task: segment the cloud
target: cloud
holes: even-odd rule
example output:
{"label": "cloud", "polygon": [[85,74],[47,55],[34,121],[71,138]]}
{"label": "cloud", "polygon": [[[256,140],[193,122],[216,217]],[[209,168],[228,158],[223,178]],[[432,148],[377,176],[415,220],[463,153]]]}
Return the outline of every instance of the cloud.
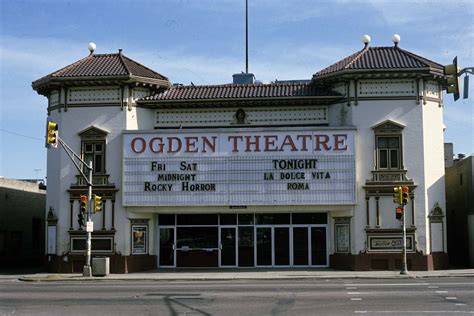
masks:
{"label": "cloud", "polygon": [[37,79],[41,76],[45,75],[78,60],[88,55],[87,43],[64,39],[46,37],[42,38],[21,37],[7,36],[3,35],[1,40],[0,51],[0,63],[3,67],[7,67],[18,73],[22,72],[27,73]]}
{"label": "cloud", "polygon": [[[267,83],[276,79],[282,80],[293,79],[310,79],[314,73],[346,56],[349,50],[346,46],[326,45],[315,43],[289,47],[283,50],[284,46],[277,42],[271,42],[259,47],[255,53],[250,52],[249,65],[250,72],[254,73],[257,79]],[[131,51],[129,56],[157,71],[167,76],[173,81],[183,83],[212,84],[228,83],[232,81],[232,74],[245,70],[245,61],[243,56],[216,56],[211,54],[207,55],[192,55],[172,50],[158,52],[142,51]]]}
{"label": "cloud", "polygon": [[449,23],[433,23],[425,24],[427,21],[431,21],[436,16],[440,17],[440,22],[442,21],[442,16],[448,15],[451,11],[453,18],[460,12],[473,12],[474,6],[473,2],[469,0],[458,0],[454,6],[451,1],[433,0],[420,0],[416,1],[408,0],[401,0],[397,1],[393,0],[369,0],[357,1],[354,2],[367,3],[380,13],[385,21],[390,25],[395,25],[406,26],[406,24],[411,24],[422,25],[423,28],[428,28],[432,29],[440,26],[444,27],[449,25]]}

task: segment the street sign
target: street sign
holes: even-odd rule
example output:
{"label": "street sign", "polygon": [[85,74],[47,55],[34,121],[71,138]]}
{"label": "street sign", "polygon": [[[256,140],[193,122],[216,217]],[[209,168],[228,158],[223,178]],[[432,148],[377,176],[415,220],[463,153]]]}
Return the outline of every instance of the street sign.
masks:
{"label": "street sign", "polygon": [[86,232],[93,232],[93,222],[91,221],[89,221],[85,224],[87,224],[86,227]]}

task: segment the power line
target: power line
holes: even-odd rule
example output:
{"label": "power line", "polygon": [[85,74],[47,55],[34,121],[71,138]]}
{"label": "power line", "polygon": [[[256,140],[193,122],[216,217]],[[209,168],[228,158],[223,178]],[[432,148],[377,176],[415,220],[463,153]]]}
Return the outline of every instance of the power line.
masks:
{"label": "power line", "polygon": [[25,135],[18,133],[3,129],[0,128],[0,131],[11,134],[18,136],[19,136],[31,139],[42,141],[44,141],[44,139],[42,139],[35,137]]}

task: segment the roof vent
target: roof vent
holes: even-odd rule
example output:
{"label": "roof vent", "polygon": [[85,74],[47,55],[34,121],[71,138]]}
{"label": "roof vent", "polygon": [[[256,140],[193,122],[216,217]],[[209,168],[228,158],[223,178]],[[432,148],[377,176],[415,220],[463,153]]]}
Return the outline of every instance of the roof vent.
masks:
{"label": "roof vent", "polygon": [[394,34],[392,37],[392,41],[393,41],[395,47],[397,47],[399,42],[400,42],[400,36],[398,34]]}
{"label": "roof vent", "polygon": [[241,72],[243,73],[233,74],[233,84],[254,84],[255,82],[255,78],[254,74],[250,73],[245,73]]}
{"label": "roof vent", "polygon": [[361,40],[364,44],[366,48],[369,44],[371,40],[371,37],[368,35],[363,35],[361,39]]}
{"label": "roof vent", "polygon": [[90,52],[90,54],[93,54],[96,48],[96,44],[94,42],[90,42],[88,45],[88,49]]}

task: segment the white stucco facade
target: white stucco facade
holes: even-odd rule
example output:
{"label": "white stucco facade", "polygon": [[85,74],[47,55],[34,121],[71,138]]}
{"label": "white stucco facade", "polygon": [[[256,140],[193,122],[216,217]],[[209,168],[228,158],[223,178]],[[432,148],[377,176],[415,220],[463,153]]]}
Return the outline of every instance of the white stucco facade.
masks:
{"label": "white stucco facade", "polygon": [[[104,169],[97,173],[93,190],[105,199],[103,211],[92,215],[94,226],[93,238],[107,240],[92,253],[114,257],[117,272],[127,272],[148,268],[151,261],[155,267],[166,266],[180,267],[179,248],[179,235],[173,243],[173,264],[160,264],[160,252],[164,250],[162,233],[180,231],[179,223],[162,226],[160,215],[179,215],[219,214],[218,234],[219,246],[214,249],[202,247],[209,253],[215,251],[218,266],[223,266],[223,233],[226,228],[235,229],[235,256],[239,258],[239,234],[238,214],[254,214],[255,266],[278,266],[280,250],[276,247],[280,232],[289,246],[283,266],[297,266],[297,234],[308,234],[309,250],[322,246],[322,260],[308,254],[309,265],[363,270],[372,269],[395,269],[400,252],[401,222],[395,218],[393,187],[405,185],[409,187],[411,199],[405,210],[409,247],[409,262],[414,269],[436,269],[434,254],[446,252],[446,232],[444,218],[430,216],[435,207],[445,208],[444,185],[443,108],[440,82],[437,77],[427,74],[416,76],[388,76],[383,73],[377,75],[353,78],[349,75],[340,78],[336,76],[324,85],[334,92],[333,100],[312,95],[302,107],[283,107],[269,98],[263,106],[253,99],[233,104],[226,100],[203,106],[198,97],[191,107],[176,99],[176,103],[142,102],[141,98],[168,90],[157,84],[150,88],[145,84],[88,84],[80,88],[40,88],[49,99],[48,120],[58,123],[60,138],[77,153],[84,157],[84,144],[102,141],[105,147],[98,155],[104,160]],[[65,151],[60,147],[48,149],[48,180],[47,209],[53,209],[57,218],[57,251],[55,268],[74,271],[74,260],[81,263],[81,248],[72,239],[83,239],[84,233],[76,220],[79,208],[79,195],[84,194],[86,186]],[[326,183],[308,178],[316,169],[308,157],[318,157],[318,167],[326,159],[332,159],[345,150],[350,146],[349,169],[354,177],[338,176],[341,167],[330,164],[318,171],[328,172]],[[151,177],[160,178],[159,164],[177,178],[193,172],[210,183],[202,192],[187,192],[183,183],[178,180],[159,182],[151,189]],[[292,189],[288,181],[268,179],[268,174],[284,177],[277,166],[278,159],[301,159],[308,161],[302,172],[283,170],[291,177],[297,177],[301,185]],[[259,243],[260,233],[270,236],[271,264],[260,264]],[[385,168],[378,139],[396,139],[398,145],[389,153],[392,165]],[[167,155],[152,139],[176,138],[189,151],[175,152],[170,141]],[[257,218],[263,214],[281,214],[294,218],[286,223],[270,223],[259,227]],[[307,151],[298,156],[294,140],[302,140],[305,132],[310,143],[320,148]],[[347,135],[330,144],[340,152],[323,154],[324,149],[328,148],[316,134],[326,137],[342,134]],[[323,214],[325,218],[320,222],[297,224],[295,214]],[[186,143],[183,137],[199,138],[207,135],[207,147],[215,151],[198,154],[194,138]],[[237,155],[236,161],[253,157],[255,166],[242,162],[233,176],[227,170],[234,162],[233,154]],[[241,141],[261,139],[264,150],[253,143],[236,154],[237,139]],[[140,147],[130,149],[132,139],[140,139],[151,154],[143,159]],[[179,170],[180,160],[197,162],[202,169]],[[246,193],[253,185],[259,193],[254,198],[235,195],[236,189]],[[222,215],[236,216],[235,223],[224,227]],[[238,186],[239,170],[250,174]],[[221,160],[228,165],[220,173],[217,162]],[[321,242],[311,237],[316,232],[324,237]],[[279,134],[281,150],[273,142]],[[244,111],[244,118],[239,121],[238,111]],[[283,195],[273,193],[270,183]],[[344,201],[349,190],[353,196]],[[288,105],[298,97],[289,97]],[[218,194],[237,196],[232,199]],[[218,139],[218,145],[208,142]],[[240,266],[236,258],[234,266]]]}

